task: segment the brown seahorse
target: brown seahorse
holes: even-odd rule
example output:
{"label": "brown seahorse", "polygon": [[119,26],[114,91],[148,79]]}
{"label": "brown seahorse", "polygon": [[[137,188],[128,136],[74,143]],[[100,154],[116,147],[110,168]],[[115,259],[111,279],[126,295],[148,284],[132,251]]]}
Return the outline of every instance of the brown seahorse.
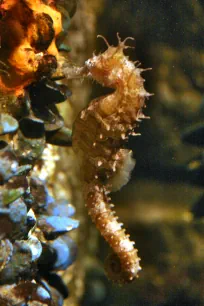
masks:
{"label": "brown seahorse", "polygon": [[144,80],[140,75],[142,71],[147,70],[139,68],[125,56],[123,51],[130,47],[125,45],[126,41],[133,38],[129,37],[122,41],[117,33],[118,39],[118,46],[114,47],[109,45],[105,38],[101,36],[107,44],[108,48],[105,52],[86,61],[85,65],[89,75],[100,84],[107,87],[115,89],[113,93],[94,99],[87,108],[80,113],[74,124],[73,133],[73,148],[77,155],[81,169],[83,185],[83,193],[88,212],[99,231],[111,247],[114,253],[109,257],[107,271],[110,277],[115,281],[121,283],[132,281],[138,274],[141,269],[139,263],[140,259],[137,254],[137,249],[134,248],[134,242],[130,241],[129,236],[125,232],[111,208],[114,206],[110,201],[108,194],[119,189],[128,182],[131,170],[134,168],[135,162],[132,157],[132,151],[123,148],[125,141],[130,134],[135,135],[134,129],[138,126],[137,122],[146,117],[142,112],[142,108],[145,107],[145,99],[152,95],[145,91],[143,84]]}

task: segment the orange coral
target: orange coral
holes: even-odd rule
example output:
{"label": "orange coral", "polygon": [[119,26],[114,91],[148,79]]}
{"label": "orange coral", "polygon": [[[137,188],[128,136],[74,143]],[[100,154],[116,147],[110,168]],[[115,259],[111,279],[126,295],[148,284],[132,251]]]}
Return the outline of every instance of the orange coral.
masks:
{"label": "orange coral", "polygon": [[20,91],[27,85],[36,79],[39,74],[49,74],[57,65],[56,57],[58,53],[55,43],[57,35],[61,32],[62,28],[61,14],[57,10],[53,2],[49,1],[45,5],[45,1],[37,0],[8,0],[1,2],[0,7],[1,18],[0,23],[1,46],[0,53],[1,61],[5,63],[8,67],[7,73],[1,73],[0,78],[0,87],[3,92],[15,91]]}

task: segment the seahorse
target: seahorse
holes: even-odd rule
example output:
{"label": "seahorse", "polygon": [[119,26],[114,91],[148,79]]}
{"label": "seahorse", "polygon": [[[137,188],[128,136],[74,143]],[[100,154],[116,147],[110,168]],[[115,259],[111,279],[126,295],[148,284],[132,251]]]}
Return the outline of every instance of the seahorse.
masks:
{"label": "seahorse", "polygon": [[143,69],[134,63],[124,54],[124,50],[131,47],[126,45],[127,40],[133,40],[133,37],[128,37],[122,42],[120,38],[118,33],[118,46],[110,46],[106,39],[102,36],[107,46],[107,51],[98,55],[93,55],[93,57],[85,62],[86,68],[90,77],[102,85],[114,89],[113,93],[94,99],[87,108],[81,111],[74,124],[73,131],[73,148],[77,156],[81,169],[83,190],[84,198],[89,215],[102,235],[112,248],[113,252],[108,258],[107,271],[109,277],[114,281],[121,283],[131,282],[138,274],[141,269],[140,264],[140,259],[137,254],[137,249],[133,247],[135,243],[131,241],[122,226],[112,209],[113,205],[110,200],[109,193],[119,189],[128,182],[131,172],[135,165],[131,150],[124,148],[125,141],[129,135],[136,135],[135,129],[138,125],[138,122],[147,117],[143,114],[142,110],[145,106],[145,101],[151,94],[146,91],[143,86],[144,80],[141,76],[141,72],[150,69]]}

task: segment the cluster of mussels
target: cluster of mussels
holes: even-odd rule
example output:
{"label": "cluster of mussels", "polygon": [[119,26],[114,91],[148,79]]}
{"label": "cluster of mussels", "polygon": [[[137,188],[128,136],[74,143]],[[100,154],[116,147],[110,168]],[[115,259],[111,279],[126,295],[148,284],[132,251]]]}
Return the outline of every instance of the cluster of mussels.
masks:
{"label": "cluster of mussels", "polygon": [[[65,101],[71,94],[66,85],[58,84],[51,74],[43,73],[41,68],[41,74],[28,84],[19,90],[1,91],[0,96],[0,305],[5,306],[17,305],[22,306],[27,305],[31,306],[46,305],[55,306],[62,305],[64,300],[68,295],[68,290],[62,279],[56,272],[67,269],[76,258],[76,246],[73,240],[67,236],[68,232],[78,227],[78,221],[72,218],[75,211],[73,206],[64,201],[58,202],[50,195],[45,181],[37,177],[33,168],[42,166],[42,154],[48,143],[56,145],[69,146],[71,134],[69,129],[64,126],[64,122],[58,111],[56,104]],[[75,1],[63,1],[72,14]],[[7,12],[5,9],[1,17],[3,22]],[[29,1],[19,1],[16,5],[23,2],[28,3]],[[50,2],[52,6],[52,1],[45,1],[41,4]],[[45,51],[45,59],[49,58]],[[5,77],[5,69],[1,72]],[[2,61],[3,68],[7,67]],[[35,1],[31,1],[33,6]],[[49,67],[44,64],[44,68]],[[9,75],[8,79],[13,77]],[[6,5],[5,1],[1,2]]]}

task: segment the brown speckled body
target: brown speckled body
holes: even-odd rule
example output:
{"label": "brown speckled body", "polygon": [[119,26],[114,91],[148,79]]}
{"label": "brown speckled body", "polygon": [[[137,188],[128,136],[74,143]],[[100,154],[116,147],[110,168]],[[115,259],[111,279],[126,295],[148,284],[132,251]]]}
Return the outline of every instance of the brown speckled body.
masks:
{"label": "brown speckled body", "polygon": [[87,109],[83,110],[75,121],[73,133],[73,148],[77,155],[82,173],[83,189],[84,196],[89,214],[96,225],[100,232],[112,248],[114,253],[109,259],[107,268],[109,276],[114,280],[121,283],[131,281],[136,277],[140,269],[139,258],[133,243],[129,238],[115,214],[111,209],[112,205],[108,196],[108,193],[119,189],[128,182],[131,171],[135,165],[131,151],[123,148],[124,141],[131,134],[135,134],[134,130],[141,119],[145,117],[142,112],[142,108],[145,107],[145,100],[150,94],[146,92],[143,86],[144,80],[140,75],[143,69],[137,68],[123,53],[124,49],[128,48],[125,44],[126,40],[122,42],[118,35],[119,43],[117,47],[110,46],[107,42],[108,48],[105,52],[88,60],[86,66],[89,75],[95,80],[104,86],[116,89],[113,93],[96,99],[91,102]]}

